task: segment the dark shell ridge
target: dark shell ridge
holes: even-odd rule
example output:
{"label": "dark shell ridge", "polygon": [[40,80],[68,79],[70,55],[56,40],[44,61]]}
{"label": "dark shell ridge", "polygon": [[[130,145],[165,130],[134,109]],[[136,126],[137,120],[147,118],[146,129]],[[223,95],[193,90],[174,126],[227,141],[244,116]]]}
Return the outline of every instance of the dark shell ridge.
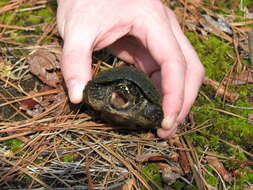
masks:
{"label": "dark shell ridge", "polygon": [[160,94],[154,86],[151,80],[142,72],[132,67],[126,66],[122,67],[118,67],[104,71],[100,73],[94,78],[93,82],[100,84],[102,84],[119,80],[127,80],[132,82],[138,86],[141,89],[148,100],[155,104],[159,104],[161,103],[161,99]]}

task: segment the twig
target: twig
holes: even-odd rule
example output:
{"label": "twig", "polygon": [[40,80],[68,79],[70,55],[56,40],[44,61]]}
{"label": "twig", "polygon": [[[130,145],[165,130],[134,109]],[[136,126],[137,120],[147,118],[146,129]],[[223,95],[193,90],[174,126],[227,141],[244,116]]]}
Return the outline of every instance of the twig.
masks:
{"label": "twig", "polygon": [[46,7],[46,5],[40,5],[36,6],[27,8],[23,8],[18,10],[16,10],[16,12],[20,12],[31,11],[42,9]]}
{"label": "twig", "polygon": [[206,76],[203,82],[206,85],[210,85],[215,89],[216,89],[217,96],[218,95],[224,97],[225,99],[226,100],[234,102],[235,101],[239,98],[239,94],[234,92],[231,92],[227,91],[225,86],[218,82],[211,79],[207,77]]}
{"label": "twig", "polygon": [[0,24],[0,28],[4,28],[11,29],[20,30],[31,31],[35,31],[35,29],[34,28],[26,27],[18,26],[10,25]]}
{"label": "twig", "polygon": [[11,135],[5,137],[1,137],[0,140],[0,142],[5,141],[11,139],[13,139],[19,137],[25,136],[29,134],[34,133],[30,131],[31,132],[26,132],[17,134]]}
{"label": "twig", "polygon": [[249,50],[249,54],[251,66],[253,67],[253,30],[251,30],[248,34],[248,38]]}
{"label": "twig", "polygon": [[43,92],[39,92],[33,95],[26,94],[27,96],[23,98],[18,99],[11,101],[9,101],[5,103],[0,104],[0,108],[1,107],[11,104],[25,100],[27,100],[32,98],[41,97],[39,96],[44,96],[52,94],[56,94],[60,92],[62,92],[62,90],[60,89],[52,89],[54,90],[50,90]]}
{"label": "twig", "polygon": [[36,177],[30,174],[27,170],[28,169],[25,169],[15,165],[16,164],[4,158],[2,158],[0,159],[7,163],[11,165],[17,167],[15,168],[21,171],[27,175],[29,176],[40,184],[47,188],[52,190],[52,188]]}

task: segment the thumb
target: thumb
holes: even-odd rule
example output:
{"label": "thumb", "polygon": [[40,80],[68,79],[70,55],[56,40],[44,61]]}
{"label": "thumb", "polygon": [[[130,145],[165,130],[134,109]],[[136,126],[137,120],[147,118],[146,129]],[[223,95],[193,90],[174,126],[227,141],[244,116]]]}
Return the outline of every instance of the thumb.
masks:
{"label": "thumb", "polygon": [[73,103],[79,103],[82,101],[83,97],[83,91],[87,83],[91,78],[91,62],[92,51],[91,46],[87,46],[88,43],[82,43],[75,40],[69,38],[65,38],[62,58],[61,67],[64,79],[67,87],[70,100]]}

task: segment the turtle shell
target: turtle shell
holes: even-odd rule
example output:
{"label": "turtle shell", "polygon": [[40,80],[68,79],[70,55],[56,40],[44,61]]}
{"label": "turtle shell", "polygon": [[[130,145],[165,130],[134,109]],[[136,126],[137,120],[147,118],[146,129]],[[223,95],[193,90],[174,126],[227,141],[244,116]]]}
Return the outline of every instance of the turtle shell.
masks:
{"label": "turtle shell", "polygon": [[121,67],[118,67],[101,72],[97,75],[96,76],[93,80],[94,83],[103,84],[111,82],[114,82],[118,80],[127,80],[135,84],[140,88],[143,93],[143,94],[148,100],[154,104],[161,104],[161,98],[160,94],[157,90],[153,84],[153,82],[142,72],[133,67],[125,66]]}
{"label": "turtle shell", "polygon": [[132,126],[139,126],[153,128],[160,127],[163,116],[163,112],[160,101],[160,95],[154,86],[149,78],[143,73],[132,67],[118,67],[100,73],[94,77],[94,79],[88,82],[84,90],[84,97],[83,101],[101,114],[101,119],[109,122],[122,125]]}

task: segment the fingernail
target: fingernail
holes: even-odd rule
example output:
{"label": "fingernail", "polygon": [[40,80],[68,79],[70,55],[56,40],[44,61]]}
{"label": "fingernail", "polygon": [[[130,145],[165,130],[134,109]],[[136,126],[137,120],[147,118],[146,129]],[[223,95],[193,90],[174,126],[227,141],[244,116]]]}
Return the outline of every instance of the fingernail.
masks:
{"label": "fingernail", "polygon": [[83,98],[83,91],[85,87],[84,84],[79,81],[76,80],[72,80],[67,82],[67,85],[69,96],[71,102],[76,104],[81,102]]}
{"label": "fingernail", "polygon": [[176,120],[176,117],[174,116],[170,117],[165,117],[163,120],[161,126],[162,124],[162,128],[167,129],[167,130],[172,128],[173,126],[174,128],[174,124]]}

